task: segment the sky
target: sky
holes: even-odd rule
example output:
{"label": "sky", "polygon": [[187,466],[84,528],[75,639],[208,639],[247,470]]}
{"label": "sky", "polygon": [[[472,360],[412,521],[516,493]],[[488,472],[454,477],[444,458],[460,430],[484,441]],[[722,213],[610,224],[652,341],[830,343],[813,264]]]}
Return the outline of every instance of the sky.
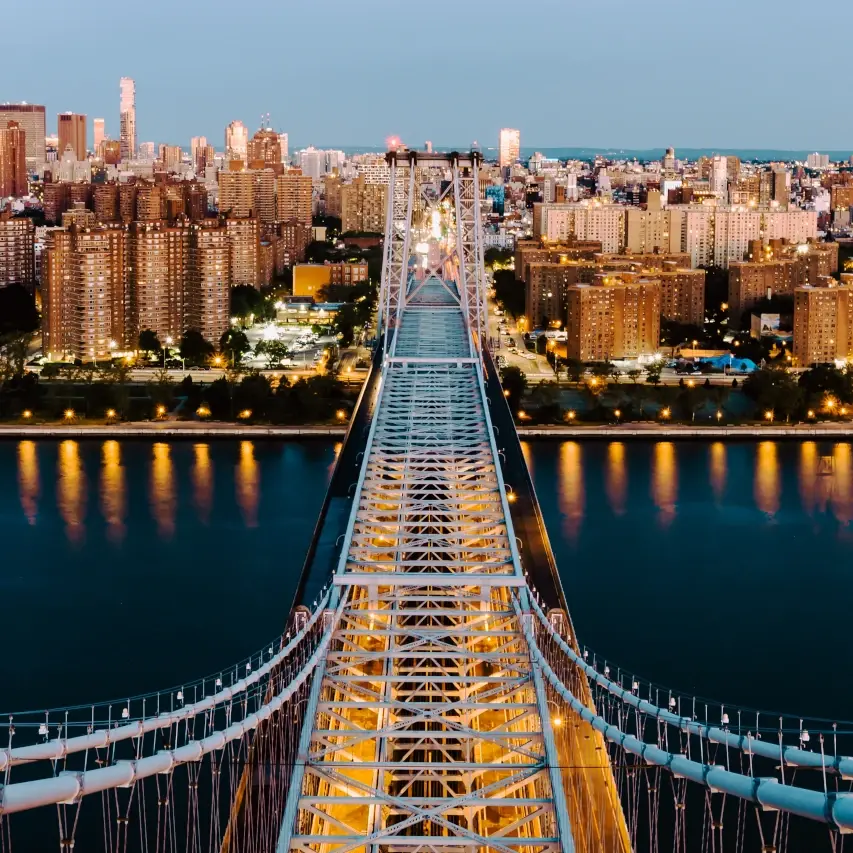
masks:
{"label": "sky", "polygon": [[267,111],[274,129],[290,134],[291,147],[382,146],[387,136],[398,135],[408,144],[495,146],[500,127],[519,127],[523,147],[659,148],[668,147],[853,150],[853,113],[847,81],[853,4],[848,0],[824,0],[816,6],[792,0],[608,0],[604,3],[569,0],[451,0],[275,0],[261,4],[218,0],[39,0],[33,3],[4,1],[4,30],[22,37],[5,39],[0,74],[0,101],[26,101],[46,104],[48,133],[55,130],[57,112],[80,112],[91,118],[104,116],[108,135],[118,137],[119,77],[136,79],[138,140],[189,146],[190,136],[203,135],[219,149],[224,145],[224,125],[238,118],[254,131]]}

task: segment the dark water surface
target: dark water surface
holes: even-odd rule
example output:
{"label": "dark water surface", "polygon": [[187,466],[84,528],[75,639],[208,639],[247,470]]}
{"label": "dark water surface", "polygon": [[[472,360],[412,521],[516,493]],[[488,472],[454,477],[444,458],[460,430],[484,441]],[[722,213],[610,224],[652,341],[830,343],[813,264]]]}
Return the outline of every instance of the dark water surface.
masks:
{"label": "dark water surface", "polygon": [[[0,617],[4,651],[0,659],[0,711],[100,700],[166,687],[217,670],[261,647],[283,627],[337,451],[327,442],[219,441],[211,442],[0,441]],[[834,718],[853,719],[853,445],[828,442],[546,442],[525,445],[579,638],[597,652],[658,682],[730,702]]]}

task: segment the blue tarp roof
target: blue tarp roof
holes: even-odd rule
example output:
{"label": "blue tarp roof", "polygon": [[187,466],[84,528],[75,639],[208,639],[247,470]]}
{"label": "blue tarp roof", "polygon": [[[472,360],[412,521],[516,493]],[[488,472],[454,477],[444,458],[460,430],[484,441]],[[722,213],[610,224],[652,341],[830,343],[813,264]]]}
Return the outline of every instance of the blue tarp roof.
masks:
{"label": "blue tarp roof", "polygon": [[714,367],[720,369],[728,368],[735,371],[742,372],[751,372],[756,370],[757,366],[752,360],[745,358],[738,358],[728,354],[724,355],[698,359],[702,362],[711,364]]}

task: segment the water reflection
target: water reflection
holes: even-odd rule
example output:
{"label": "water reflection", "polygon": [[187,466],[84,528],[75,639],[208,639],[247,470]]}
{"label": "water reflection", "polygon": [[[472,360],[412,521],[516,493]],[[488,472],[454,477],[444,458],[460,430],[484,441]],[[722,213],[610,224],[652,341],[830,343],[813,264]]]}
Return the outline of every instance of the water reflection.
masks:
{"label": "water reflection", "polygon": [[671,442],[659,442],[654,446],[651,491],[653,502],[659,511],[658,520],[662,526],[669,526],[675,517],[676,511],[677,489],[677,466],[675,445]]}
{"label": "water reflection", "polygon": [[824,483],[818,481],[818,461],[819,461],[817,444],[813,441],[805,441],[800,445],[799,460],[799,475],[798,479],[800,499],[803,510],[810,516],[821,506],[826,495],[820,495],[823,490]]}
{"label": "water reflection", "polygon": [[40,492],[38,461],[35,442],[30,441],[21,441],[18,445],[18,478],[19,492],[22,509],[30,525],[35,525],[38,513],[38,500]]}
{"label": "water reflection", "polygon": [[710,448],[710,480],[712,489],[715,499],[718,503],[722,501],[724,495],[727,475],[727,467],[726,448],[724,442],[718,441],[712,444]]}
{"label": "water reflection", "polygon": [[[563,531],[571,540],[576,540],[583,520],[585,499],[583,474],[582,451],[580,444],[573,441],[566,441],[561,444],[560,453],[558,488],[558,499],[560,508],[564,518]],[[529,449],[525,458],[529,458]]]}
{"label": "water reflection", "polygon": [[260,479],[258,464],[254,455],[254,444],[250,441],[242,441],[240,445],[240,456],[235,478],[236,498],[242,514],[245,525],[251,528],[257,527],[258,523],[259,483]]}
{"label": "water reflection", "polygon": [[608,455],[605,486],[607,495],[611,508],[616,515],[624,515],[627,489],[627,474],[625,456],[625,445],[621,442],[612,442],[608,447]]}
{"label": "water reflection", "polygon": [[213,481],[213,470],[210,455],[210,446],[205,443],[194,444],[194,463],[192,469],[191,476],[193,487],[193,503],[199,518],[204,524],[208,524],[213,503],[214,492]]}
{"label": "water reflection", "polygon": [[126,493],[125,470],[121,462],[121,453],[119,441],[109,440],[102,445],[102,457],[100,491],[101,512],[107,525],[107,537],[114,542],[120,542],[125,535]]}
{"label": "water reflection", "polygon": [[174,534],[175,528],[176,495],[173,464],[169,445],[162,442],[153,444],[153,461],[151,477],[151,509],[160,535],[164,538],[169,538]]}
{"label": "water reflection", "polygon": [[853,519],[853,494],[850,490],[853,486],[853,472],[851,472],[851,445],[847,443],[839,443],[834,446],[833,460],[834,474],[832,488],[832,503],[834,514],[839,521],[848,525]]}
{"label": "water reflection", "polygon": [[81,543],[85,536],[84,522],[85,518],[87,486],[80,456],[79,444],[72,440],[66,440],[59,443],[57,474],[57,492],[58,508],[66,526],[66,535],[72,543]]}
{"label": "water reflection", "polygon": [[771,517],[777,513],[780,505],[780,493],[781,487],[777,443],[770,441],[763,441],[758,444],[756,456],[754,491],[754,497],[757,507]]}

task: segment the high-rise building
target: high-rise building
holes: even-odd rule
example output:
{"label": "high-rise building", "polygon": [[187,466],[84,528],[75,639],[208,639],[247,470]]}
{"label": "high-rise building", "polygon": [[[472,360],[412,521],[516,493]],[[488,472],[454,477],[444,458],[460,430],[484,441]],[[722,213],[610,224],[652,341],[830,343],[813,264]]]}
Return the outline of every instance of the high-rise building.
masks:
{"label": "high-rise building", "polygon": [[[28,191],[26,160],[26,133],[16,121],[9,120],[4,126],[0,126],[0,199],[7,197],[18,197],[26,195]],[[0,112],[0,121],[4,118]]]}
{"label": "high-rise building", "polygon": [[135,83],[133,79],[123,76],[120,81],[120,127],[121,159],[125,161],[132,160],[136,155],[136,141],[137,137],[135,95]]}
{"label": "high-rise building", "polygon": [[105,139],[105,120],[102,118],[95,118],[93,121],[93,149],[97,156],[99,154],[101,145]]}
{"label": "high-rise building", "polygon": [[578,284],[567,287],[567,357],[585,362],[637,357],[641,355],[656,352],[659,344],[661,304],[661,286],[659,280],[630,273],[615,274],[598,274],[595,284]]}
{"label": "high-rise building", "polygon": [[823,364],[853,358],[853,275],[842,273],[840,282],[832,278],[823,278],[813,283],[796,288],[794,292],[793,355],[796,363],[801,366],[808,366],[815,363]]}
{"label": "high-rise building", "polygon": [[86,115],[67,112],[57,115],[58,135],[58,153],[61,158],[69,145],[74,152],[76,161],[84,161],[87,156],[87,146]]}
{"label": "high-rise building", "polygon": [[178,146],[160,145],[160,155],[159,159],[162,161],[166,171],[177,171],[181,165],[182,161],[182,149]]}
{"label": "high-rise building", "polygon": [[140,142],[137,147],[136,160],[149,162],[155,160],[155,146],[154,142]]}
{"label": "high-rise building", "polygon": [[10,210],[2,210],[0,214],[0,287],[17,284],[27,287],[35,286],[35,265],[34,240],[35,231],[32,219],[28,217],[13,217]]}
{"label": "high-rise building", "polygon": [[289,142],[288,133],[279,133],[279,140],[281,155],[281,162],[286,165],[289,161]]}
{"label": "high-rise building", "polygon": [[217,343],[229,326],[230,320],[230,242],[226,229],[215,220],[209,220],[190,226],[191,233],[189,261],[185,299],[185,324],[187,328],[195,328],[210,342]]}
{"label": "high-rise building", "polygon": [[542,237],[550,241],[563,242],[574,240],[587,241],[601,241],[604,252],[616,252],[624,250],[626,237],[626,206],[586,201],[576,203],[552,204],[534,204],[534,219],[533,228],[535,237]]}
{"label": "high-rise building", "polygon": [[234,120],[226,127],[225,134],[225,143],[226,159],[242,160],[245,164],[248,154],[248,130],[244,124],[238,120]]}
{"label": "high-rise building", "polygon": [[5,128],[9,121],[16,121],[26,135],[26,170],[35,171],[39,165],[46,161],[46,142],[45,106],[22,103],[18,104],[0,104],[0,128]]}
{"label": "high-rise building", "polygon": [[504,128],[500,130],[499,141],[499,166],[502,168],[508,168],[518,161],[520,154],[520,131],[517,129]]}
{"label": "high-rise building", "polygon": [[260,222],[256,216],[244,218],[229,217],[224,221],[230,244],[230,276],[232,285],[249,285],[259,289],[261,284],[260,275],[261,270],[260,259]]}
{"label": "high-rise building", "polygon": [[716,155],[712,159],[710,165],[709,180],[710,190],[724,203],[728,201],[728,162],[725,156]]}
{"label": "high-rise building", "polygon": [[276,204],[275,197],[276,177],[272,169],[260,169],[262,170],[220,171],[218,178],[219,184],[219,212],[238,218],[245,218],[254,214],[265,224],[274,222],[276,218]]}
{"label": "high-rise building", "polygon": [[123,348],[128,343],[125,326],[127,271],[127,230],[120,226],[107,226],[95,229],[58,229],[49,233],[42,278],[42,292],[44,320],[42,326],[44,351],[49,359],[70,358],[92,361],[109,358],[116,346]]}
{"label": "high-rise building", "polygon": [[360,231],[364,232],[383,233],[385,224],[388,186],[383,184],[371,184],[366,182],[362,176],[350,184],[340,187],[340,212],[342,232]]}
{"label": "high-rise building", "polygon": [[121,144],[119,140],[103,140],[103,159],[105,165],[117,165],[121,160]]}
{"label": "high-rise building", "polygon": [[828,169],[830,164],[830,159],[828,154],[822,154],[815,152],[816,153],[809,154],[807,158],[807,166],[812,169]]}
{"label": "high-rise building", "polygon": [[268,166],[281,168],[282,158],[279,135],[270,129],[262,128],[257,131],[247,145],[247,160],[250,168],[261,169]]}
{"label": "high-rise building", "polygon": [[207,163],[207,139],[203,136],[191,138],[191,162],[196,173],[202,173]]}
{"label": "high-rise building", "polygon": [[312,221],[312,179],[308,176],[302,175],[295,172],[289,172],[276,177],[277,211],[276,216],[277,220],[282,222],[294,219],[310,226]]}
{"label": "high-rise building", "polygon": [[96,219],[99,223],[110,223],[120,221],[119,190],[119,185],[115,183],[103,183],[95,185],[94,191],[94,211]]}
{"label": "high-rise building", "polygon": [[325,164],[325,152],[317,149],[312,146],[297,153],[296,157],[298,165],[302,169],[302,174],[310,177],[314,180],[318,180],[326,173]]}
{"label": "high-rise building", "polygon": [[280,239],[276,245],[277,251],[275,262],[276,273],[281,274],[284,268],[305,260],[306,250],[312,239],[312,227],[293,219],[280,224]]}

